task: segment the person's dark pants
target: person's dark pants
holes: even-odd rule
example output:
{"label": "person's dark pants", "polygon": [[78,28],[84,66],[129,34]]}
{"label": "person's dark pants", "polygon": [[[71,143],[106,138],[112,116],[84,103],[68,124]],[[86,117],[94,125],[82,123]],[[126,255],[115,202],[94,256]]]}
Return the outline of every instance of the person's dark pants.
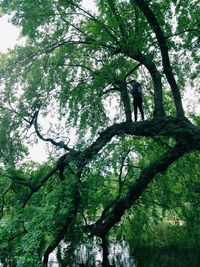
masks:
{"label": "person's dark pants", "polygon": [[136,122],[137,120],[137,110],[139,109],[141,116],[142,120],[144,120],[144,114],[142,104],[142,97],[136,97],[138,98],[134,98],[133,102],[134,110],[134,117]]}

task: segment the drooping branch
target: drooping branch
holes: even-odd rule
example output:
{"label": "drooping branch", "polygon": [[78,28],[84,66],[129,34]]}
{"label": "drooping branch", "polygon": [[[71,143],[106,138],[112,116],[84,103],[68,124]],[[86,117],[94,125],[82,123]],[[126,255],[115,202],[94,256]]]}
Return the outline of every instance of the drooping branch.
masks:
{"label": "drooping branch", "polygon": [[132,3],[136,3],[145,16],[156,36],[160,50],[162,58],[163,69],[169,84],[172,90],[173,95],[176,108],[177,115],[180,116],[184,116],[184,112],[182,104],[180,92],[173,73],[169,58],[168,50],[168,46],[166,40],[166,39],[160,26],[154,14],[147,4],[145,0],[131,0]]}
{"label": "drooping branch", "polygon": [[101,216],[97,222],[86,227],[87,231],[89,232],[90,236],[96,235],[101,237],[106,235],[113,226],[120,221],[126,210],[130,208],[139,198],[143,193],[147,187],[158,173],[165,171],[171,164],[177,160],[187,152],[187,149],[181,144],[177,144],[169,151],[159,159],[150,164],[149,166],[142,170],[140,176],[136,181],[130,188],[125,196],[117,201],[109,213],[105,213],[105,216]]}
{"label": "drooping branch", "polygon": [[165,209],[169,209],[170,211],[170,209],[174,210],[174,209],[182,207],[181,204],[173,205],[167,205],[159,202],[144,198],[140,197],[142,198],[139,198],[140,200],[144,202],[151,203]]}
{"label": "drooping branch", "polygon": [[172,118],[166,117],[159,120],[154,119],[147,121],[135,123],[131,122],[124,122],[110,126],[105,131],[101,132],[99,136],[94,143],[84,150],[79,152],[75,151],[72,151],[65,154],[58,160],[56,166],[52,168],[48,174],[47,174],[39,181],[34,185],[31,186],[31,192],[26,196],[25,203],[30,199],[32,195],[40,189],[52,175],[59,171],[63,168],[69,168],[69,165],[72,161],[76,163],[76,173],[80,174],[89,162],[95,158],[102,148],[106,146],[114,136],[120,136],[121,134],[134,135],[140,136],[153,137],[157,135],[169,137],[172,137],[182,144],[182,146],[189,151],[196,150],[200,150],[200,130],[195,126],[190,123],[187,119],[177,118]]}
{"label": "drooping branch", "polygon": [[[60,172],[60,177],[62,180],[64,169],[68,168],[73,175],[75,174],[72,170],[69,164],[70,164],[71,161],[78,161],[79,157],[79,152],[73,152],[75,151],[66,153],[60,157],[54,167],[45,175],[38,181],[34,184],[32,183],[30,187],[30,192],[24,197],[23,206],[24,207],[31,198],[34,193],[38,192],[43,185],[55,174],[58,172]],[[77,169],[76,175],[81,175],[82,169],[83,167],[80,165]]]}
{"label": "drooping branch", "polygon": [[198,24],[197,26],[196,24],[197,28],[187,28],[179,32],[176,32],[173,34],[166,36],[166,39],[169,39],[173,37],[183,35],[184,33],[188,33],[192,32],[199,33],[199,29]]}

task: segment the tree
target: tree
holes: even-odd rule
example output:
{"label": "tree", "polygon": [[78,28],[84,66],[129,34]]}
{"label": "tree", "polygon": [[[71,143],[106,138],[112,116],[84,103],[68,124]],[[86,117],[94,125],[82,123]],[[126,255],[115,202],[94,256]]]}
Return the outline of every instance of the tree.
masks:
{"label": "tree", "polygon": [[[1,184],[2,192],[1,211],[3,224],[1,228],[1,241],[6,252],[2,258],[2,262],[10,259],[19,266],[38,266],[43,257],[43,264],[47,265],[49,254],[64,240],[72,244],[86,232],[90,237],[97,236],[104,240],[109,231],[121,220],[126,211],[133,207],[159,177],[166,174],[166,170],[190,153],[200,150],[200,138],[199,117],[194,113],[186,113],[183,107],[182,98],[187,89],[197,94],[199,62],[198,44],[200,35],[199,28],[199,20],[198,1],[148,1],[141,0],[113,1],[109,0],[97,1],[96,10],[88,11],[78,0],[40,1],[13,1],[1,0],[1,8],[4,13],[11,14],[13,23],[21,28],[26,42],[1,58],[1,81],[3,86],[1,90]],[[130,81],[137,77],[143,85],[145,96],[145,121],[133,122],[131,98],[129,93]],[[40,139],[49,144],[49,157],[47,162],[40,164],[24,162],[28,154],[27,144]],[[29,132],[34,128],[34,140]]]}

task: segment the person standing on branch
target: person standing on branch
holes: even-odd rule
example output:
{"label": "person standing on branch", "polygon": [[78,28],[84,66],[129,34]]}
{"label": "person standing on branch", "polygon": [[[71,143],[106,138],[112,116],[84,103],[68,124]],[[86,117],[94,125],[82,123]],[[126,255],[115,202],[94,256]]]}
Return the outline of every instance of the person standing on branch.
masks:
{"label": "person standing on branch", "polygon": [[131,86],[131,93],[133,97],[134,114],[135,121],[137,121],[137,115],[138,113],[137,114],[138,109],[139,109],[141,116],[142,120],[144,120],[144,115],[143,108],[142,91],[141,84],[139,83],[135,80],[133,80],[131,84],[132,88]]}

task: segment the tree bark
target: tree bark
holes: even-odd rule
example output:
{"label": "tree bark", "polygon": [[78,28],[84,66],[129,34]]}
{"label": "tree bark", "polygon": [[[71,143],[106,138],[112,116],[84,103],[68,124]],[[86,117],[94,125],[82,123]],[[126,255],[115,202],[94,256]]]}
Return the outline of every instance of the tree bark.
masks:
{"label": "tree bark", "polygon": [[123,104],[125,112],[126,120],[128,122],[132,122],[132,118],[130,105],[130,101],[128,93],[126,81],[124,80],[123,79],[120,83],[120,89],[121,97]]}
{"label": "tree bark", "polygon": [[165,38],[161,28],[154,14],[147,4],[145,0],[132,0],[130,1],[134,4],[135,2],[143,13],[150,25],[156,36],[160,50],[162,58],[163,69],[167,79],[172,91],[176,108],[177,116],[184,116],[184,112],[182,104],[180,92],[177,84],[173,74],[172,69],[169,58],[168,50],[168,46]]}

